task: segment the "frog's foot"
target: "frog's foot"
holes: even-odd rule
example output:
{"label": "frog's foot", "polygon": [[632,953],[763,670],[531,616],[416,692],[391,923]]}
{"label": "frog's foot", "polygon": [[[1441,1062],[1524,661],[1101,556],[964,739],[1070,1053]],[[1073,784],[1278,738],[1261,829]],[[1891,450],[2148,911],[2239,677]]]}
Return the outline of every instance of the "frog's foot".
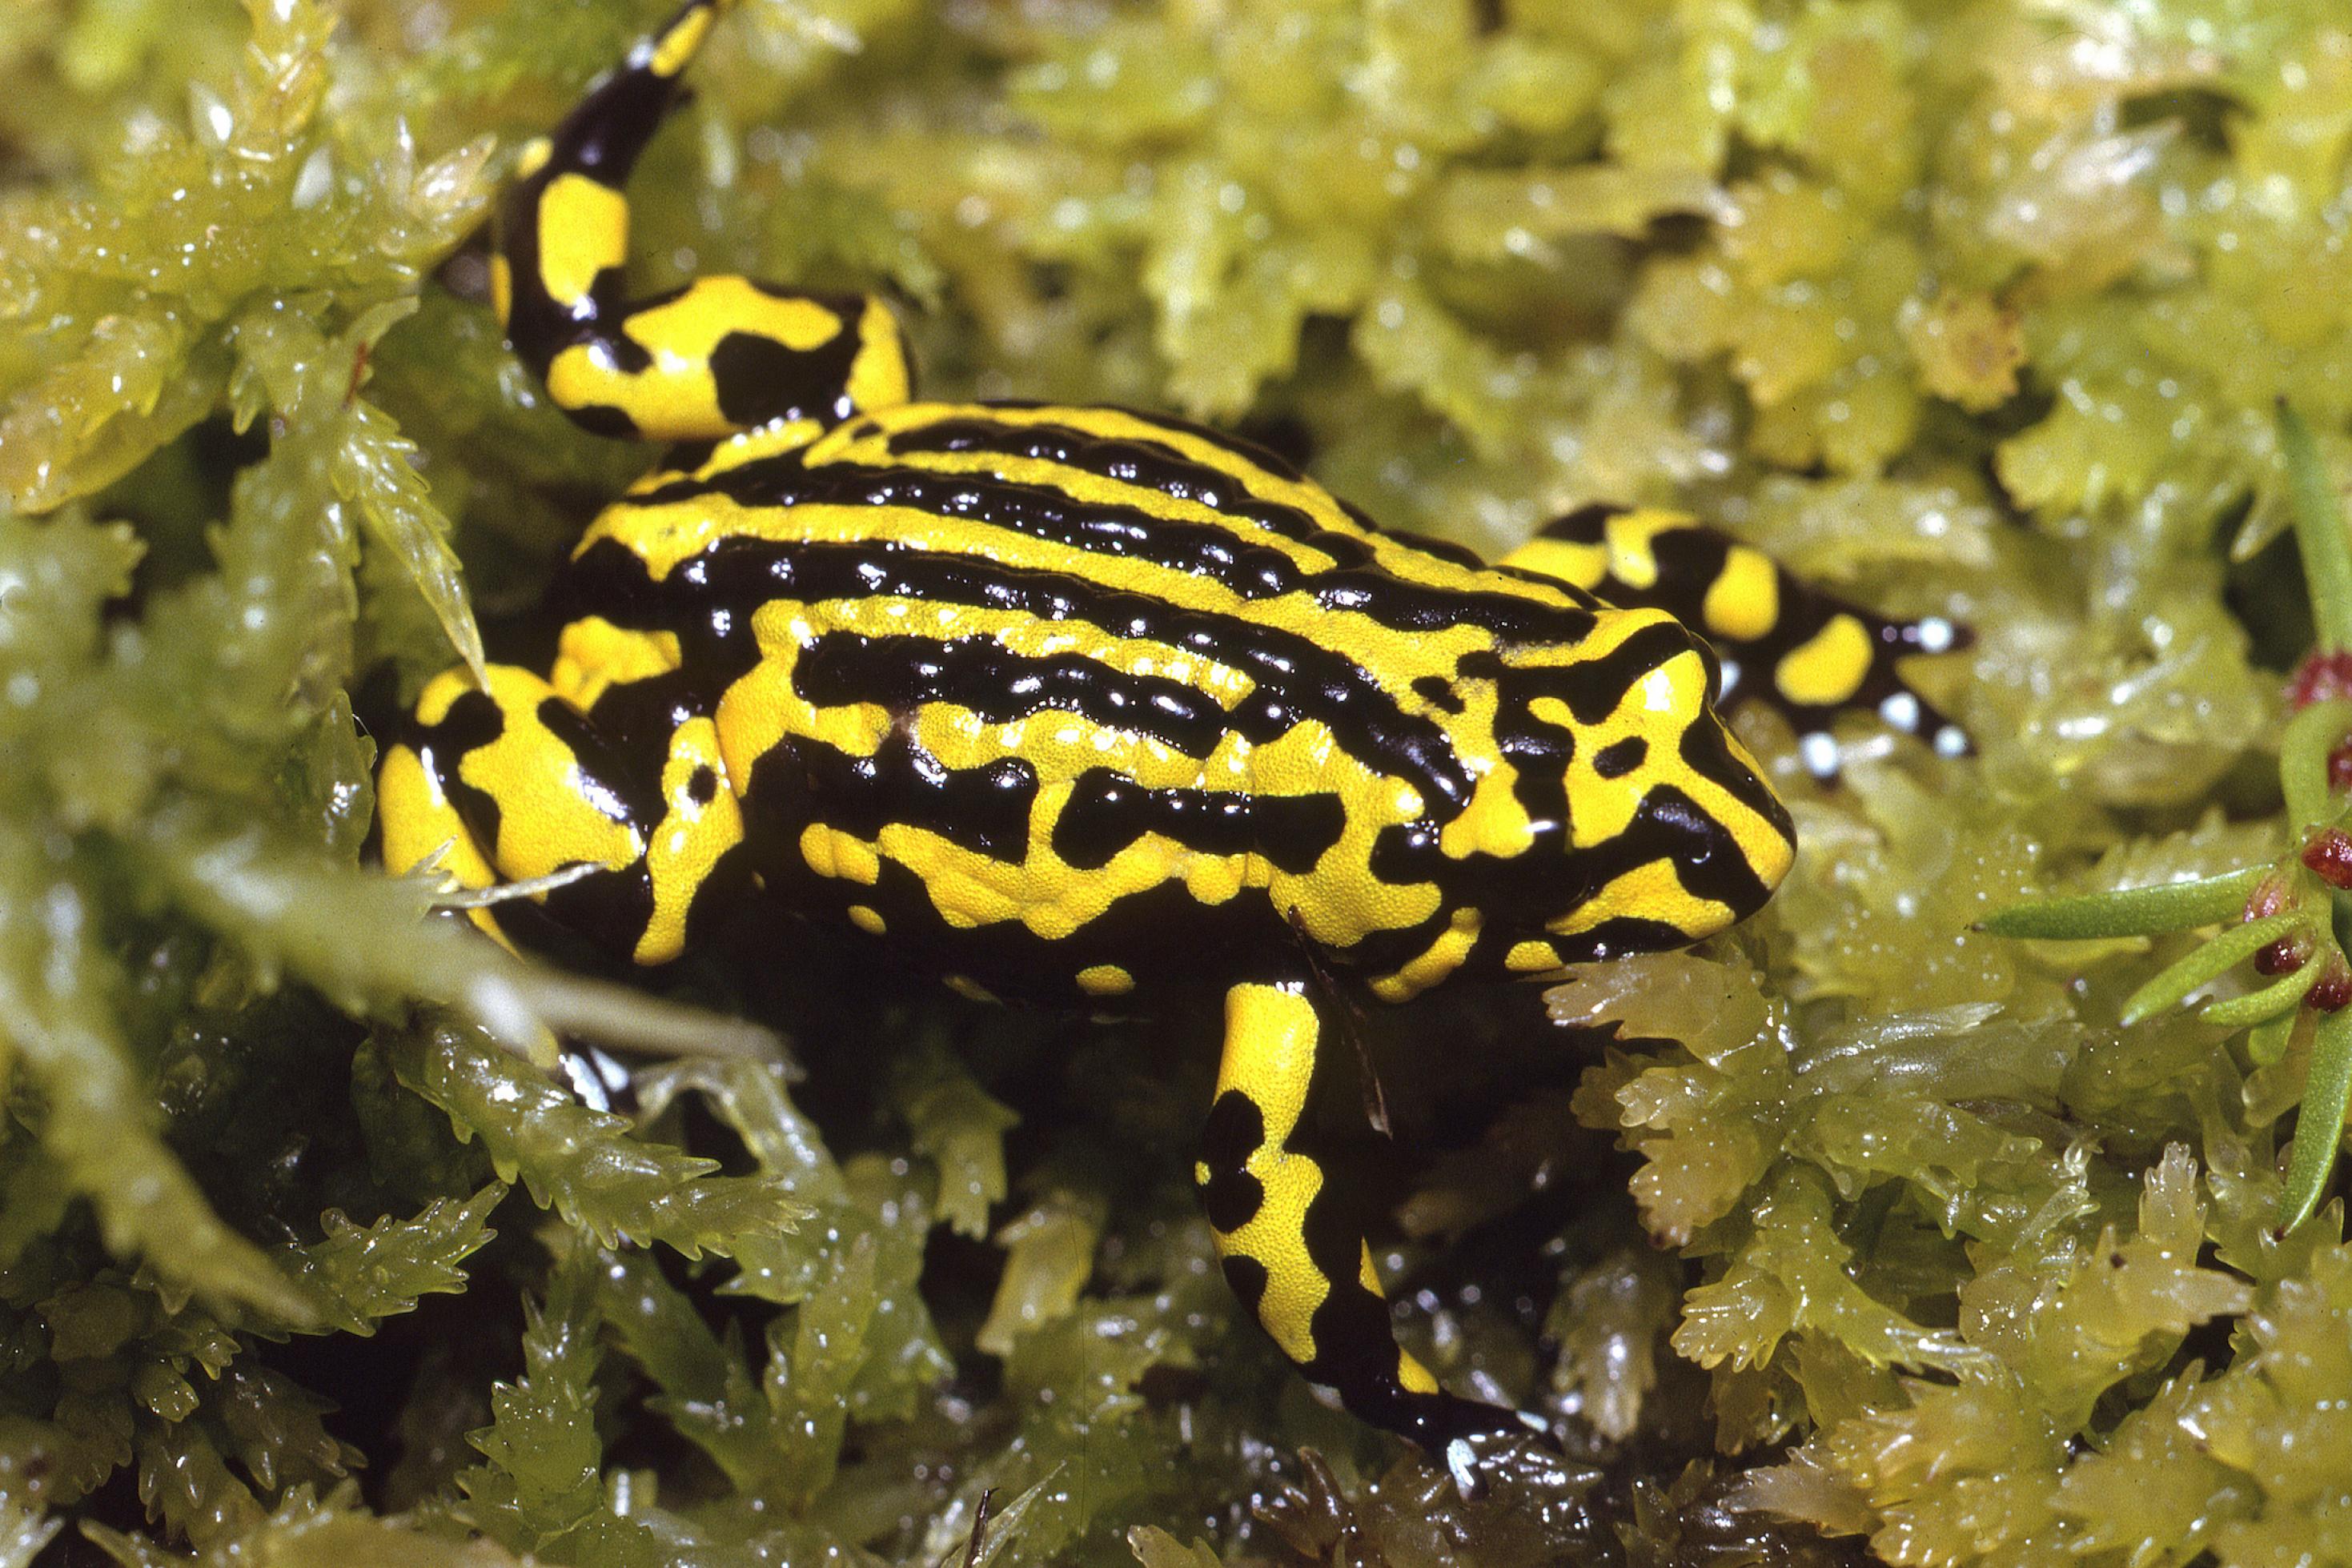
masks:
{"label": "frog's foot", "polygon": [[1301,1121],[1316,1071],[1321,1028],[1306,982],[1236,984],[1227,994],[1225,1042],[1216,1097],[1206,1124],[1195,1179],[1232,1287],[1286,1356],[1314,1383],[1332,1391],[1350,1414],[1411,1440],[1452,1467],[1471,1465],[1478,1441],[1530,1430],[1518,1413],[1445,1394],[1427,1368],[1394,1342],[1386,1301],[1366,1242],[1339,1215],[1322,1163],[1302,1146]]}
{"label": "frog's foot", "polygon": [[625,185],[642,150],[677,99],[679,78],[730,0],[689,0],[660,31],[640,42],[619,68],[606,76],[551,135],[527,142],[499,214],[499,244],[491,267],[492,299],[517,354],[544,381],[551,399],[582,425],[600,434],[681,442],[713,441],[772,424],[805,424],[808,435],[857,411],[904,402],[910,393],[908,363],[895,320],[881,301],[866,296],[824,295],[777,287],[733,276],[704,277],[669,293],[633,301],[624,292],[630,216]]}
{"label": "frog's foot", "polygon": [[1870,712],[1891,729],[1916,736],[1944,757],[1972,750],[1965,731],[1908,685],[1897,667],[1904,658],[1959,651],[1973,640],[1968,629],[1940,616],[1905,620],[1882,616],[1806,583],[1766,554],[1682,513],[1595,505],[1558,518],[1499,564],[1564,583],[1620,607],[1660,608],[1705,637],[1718,658],[1717,706],[1757,700],[1781,710],[1797,732],[1799,758],[1816,777],[1834,777],[1842,755],[1831,724],[1846,713]]}

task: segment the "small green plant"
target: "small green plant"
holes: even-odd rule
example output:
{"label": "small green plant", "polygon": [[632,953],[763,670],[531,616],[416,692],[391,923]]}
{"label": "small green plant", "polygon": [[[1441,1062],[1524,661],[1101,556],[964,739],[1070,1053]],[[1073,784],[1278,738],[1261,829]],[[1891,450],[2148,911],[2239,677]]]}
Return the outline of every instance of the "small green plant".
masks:
{"label": "small green plant", "polygon": [[2277,1224],[2290,1232],[2312,1217],[2333,1168],[2352,1094],[2352,972],[2344,949],[2352,923],[2352,547],[2340,498],[2331,486],[2307,423],[2284,401],[2277,410],[2277,433],[2289,482],[2292,519],[2309,591],[2317,641],[2294,675],[2288,697],[2293,713],[2280,738],[2279,777],[2290,832],[2290,851],[2274,862],[2251,864],[2225,874],[2012,904],[1982,922],[1994,934],[2024,938],[2084,939],[2147,936],[2220,926],[2224,928],[2139,987],[2124,1003],[2119,1022],[2128,1027],[2183,1003],[2245,963],[2270,980],[2256,989],[2203,1003],[2197,1016],[2210,1025],[2248,1030],[2247,1054],[2258,1067],[2283,1061],[2299,1027],[2313,1029],[2310,1057]]}

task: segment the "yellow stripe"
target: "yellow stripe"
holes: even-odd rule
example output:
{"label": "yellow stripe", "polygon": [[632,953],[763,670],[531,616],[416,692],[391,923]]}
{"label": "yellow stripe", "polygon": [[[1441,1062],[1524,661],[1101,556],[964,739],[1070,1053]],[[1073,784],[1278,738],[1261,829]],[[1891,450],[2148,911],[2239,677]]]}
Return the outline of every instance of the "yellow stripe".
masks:
{"label": "yellow stripe", "polygon": [[1628,916],[1664,922],[1695,939],[1726,929],[1737,918],[1735,911],[1719,902],[1693,895],[1686,891],[1673,862],[1663,859],[1646,862],[1614,878],[1570,914],[1547,923],[1547,929],[1558,936],[1574,936],[1591,930],[1612,918]]}
{"label": "yellow stripe", "polygon": [[1460,908],[1454,911],[1448,930],[1439,935],[1423,953],[1412,958],[1393,974],[1371,979],[1370,988],[1384,1001],[1402,1002],[1443,981],[1459,967],[1475,946],[1483,925],[1484,915],[1475,908]]}

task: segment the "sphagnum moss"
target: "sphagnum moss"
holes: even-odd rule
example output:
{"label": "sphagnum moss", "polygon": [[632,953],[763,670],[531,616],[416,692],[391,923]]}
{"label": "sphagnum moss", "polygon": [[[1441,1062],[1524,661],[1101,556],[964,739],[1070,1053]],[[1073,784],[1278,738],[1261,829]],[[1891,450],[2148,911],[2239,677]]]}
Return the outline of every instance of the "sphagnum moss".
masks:
{"label": "sphagnum moss", "polygon": [[[1411,1010],[1370,1035],[1401,1120],[1454,1124],[1467,1146],[1398,1199],[1424,1358],[1570,1416],[1576,1454],[1470,1505],[1301,1396],[1234,1319],[1181,1182],[1206,1061],[1185,1020],[1089,1030],[812,983],[836,957],[767,930],[665,994],[794,1033],[804,1111],[772,1049],[513,967],[423,916],[432,891],[366,877],[372,712],[531,605],[550,563],[640,457],[572,433],[498,349],[469,240],[513,151],[662,7],[658,0],[36,0],[0,18],[0,1023],[11,1090],[0,1179],[0,1562],[97,1546],[122,1563],[914,1562],[1374,1562],[2188,1563],[2343,1560],[2352,1274],[2339,1200],[2280,1235],[2282,1127],[2315,1056],[2231,997],[2119,1026],[2126,999],[2189,950],[2163,931],[2065,944],[1976,929],[2025,893],[2137,886],[2174,901],[2289,848],[2272,776],[2284,661],[2301,645],[2271,406],[2299,408],[2327,474],[2352,469],[2351,28],[2327,3],[1549,5],[1223,0],[932,7],[904,0],[766,0],[744,7],[638,184],[641,274],[719,268],[900,289],[940,389],[1171,406],[1276,439],[1383,519],[1492,549],[1588,497],[1694,503],[1803,570],[1895,609],[1958,615],[1979,640],[1946,679],[1981,754],[1947,764],[1863,734],[1835,789],[1780,766],[1806,846],[1769,915],[1709,949],[1579,977],[1554,1014],[1617,1030],[1560,1123],[1562,1049],[1502,1002],[1448,1015],[1487,1049],[1432,1073]],[[634,1043],[722,1045],[639,1075],[624,1117],[582,1103],[529,1064],[545,1021]],[[1525,1291],[1455,1297],[1485,1236]]]}

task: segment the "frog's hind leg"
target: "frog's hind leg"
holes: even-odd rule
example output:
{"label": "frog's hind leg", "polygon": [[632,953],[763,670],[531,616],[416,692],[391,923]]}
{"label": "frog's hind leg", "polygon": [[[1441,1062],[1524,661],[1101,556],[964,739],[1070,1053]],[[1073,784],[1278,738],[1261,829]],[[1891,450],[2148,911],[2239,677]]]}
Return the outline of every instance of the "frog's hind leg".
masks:
{"label": "frog's hind leg", "polygon": [[592,710],[525,669],[493,664],[484,689],[464,669],[446,672],[426,686],[412,716],[388,745],[379,775],[379,813],[386,869],[396,875],[434,861],[467,890],[558,877],[560,883],[495,907],[475,909],[474,918],[503,941],[536,944],[552,925],[614,956],[646,965],[667,962],[685,949],[688,927],[743,881],[740,814],[709,717],[677,704],[652,724],[631,722],[631,688],[608,685]]}
{"label": "frog's hind leg", "polygon": [[1314,1383],[1331,1388],[1349,1411],[1454,1462],[1456,1440],[1529,1431],[1515,1412],[1444,1394],[1426,1368],[1393,1341],[1387,1307],[1366,1242],[1341,1217],[1323,1165],[1307,1147],[1302,1122],[1316,1069],[1321,1029],[1305,984],[1244,983],[1227,993],[1225,1042],[1216,1097],[1206,1124],[1195,1180],[1231,1284],[1286,1355]]}
{"label": "frog's hind leg", "polygon": [[624,294],[630,213],[624,188],[638,156],[677,99],[680,76],[729,0],[693,0],[601,81],[552,134],[526,143],[500,211],[499,247],[491,266],[493,299],[514,350],[543,380],[552,401],[585,428],[606,435],[685,442],[711,441],[775,423],[808,423],[810,434],[858,411],[905,402],[910,394],[908,364],[895,320],[878,298],[796,292],[731,276],[701,277],[668,294],[631,301]]}
{"label": "frog's hind leg", "polygon": [[1800,759],[1818,777],[1833,776],[1840,760],[1831,722],[1843,711],[1872,711],[1889,727],[1918,736],[1943,756],[1961,755],[1972,749],[1966,733],[1903,680],[1897,664],[1908,656],[1957,651],[1971,641],[1967,629],[1938,616],[1906,622],[1881,616],[1807,584],[1764,553],[1682,513],[1594,505],[1554,520],[1500,565],[1567,583],[1620,607],[1661,608],[1708,639],[1722,664],[1718,704],[1763,701],[1784,712],[1798,733]]}

